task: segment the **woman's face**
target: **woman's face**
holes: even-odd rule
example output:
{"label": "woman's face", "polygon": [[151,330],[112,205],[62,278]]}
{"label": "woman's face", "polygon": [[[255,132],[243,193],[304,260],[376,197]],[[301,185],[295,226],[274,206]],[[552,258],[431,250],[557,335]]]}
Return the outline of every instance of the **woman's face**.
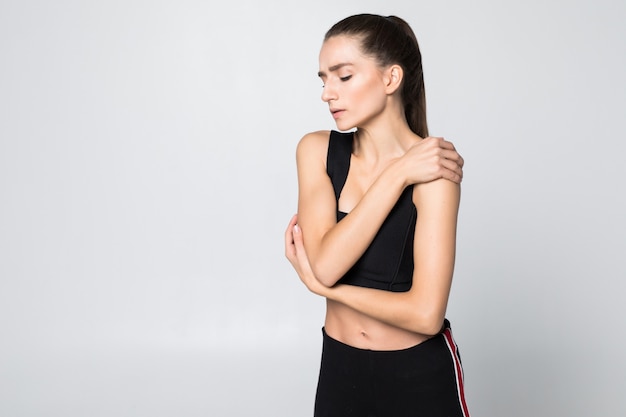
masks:
{"label": "woman's face", "polygon": [[352,37],[344,36],[335,36],[326,40],[322,46],[319,58],[320,69],[318,74],[324,83],[322,96],[322,100],[327,103],[339,130],[348,130],[355,127],[362,127],[381,113],[385,108],[387,96],[385,89],[384,72],[373,58],[363,55],[358,40]]}

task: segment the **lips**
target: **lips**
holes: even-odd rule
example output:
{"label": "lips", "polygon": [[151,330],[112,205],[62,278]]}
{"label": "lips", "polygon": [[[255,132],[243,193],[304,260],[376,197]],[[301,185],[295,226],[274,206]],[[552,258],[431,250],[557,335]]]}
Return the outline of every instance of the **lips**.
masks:
{"label": "lips", "polygon": [[343,109],[330,109],[331,115],[332,113],[333,118],[337,119],[337,118],[341,117],[341,115],[346,111]]}

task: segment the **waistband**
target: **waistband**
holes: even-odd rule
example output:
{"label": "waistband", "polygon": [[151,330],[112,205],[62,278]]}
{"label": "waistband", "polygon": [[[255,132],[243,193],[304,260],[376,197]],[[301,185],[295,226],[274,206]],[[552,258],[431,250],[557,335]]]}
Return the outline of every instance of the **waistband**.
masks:
{"label": "waistband", "polygon": [[424,348],[430,344],[440,340],[444,337],[444,332],[451,333],[451,326],[449,320],[445,319],[442,328],[439,333],[428,339],[415,345],[406,348],[393,350],[377,350],[360,348],[349,345],[331,337],[326,332],[324,327],[322,327],[323,340],[323,344],[331,346],[336,349],[341,349],[346,351],[359,352],[366,352],[370,353],[373,352],[382,354],[389,353],[393,353],[408,352],[422,348]]}

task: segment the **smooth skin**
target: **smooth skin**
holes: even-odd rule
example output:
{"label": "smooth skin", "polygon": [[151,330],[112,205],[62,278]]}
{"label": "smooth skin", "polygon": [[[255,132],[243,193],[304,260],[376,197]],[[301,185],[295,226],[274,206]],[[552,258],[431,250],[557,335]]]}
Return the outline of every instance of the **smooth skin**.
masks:
{"label": "smooth skin", "polygon": [[[459,205],[463,160],[450,143],[441,138],[422,138],[413,133],[406,122],[400,92],[404,74],[400,65],[391,65],[383,68],[372,58],[361,53],[357,38],[337,36],[325,41],[320,52],[320,77],[324,83],[322,98],[328,105],[340,131],[357,127],[349,174],[337,206],[331,182],[326,172],[326,157],[329,139],[329,131],[309,133],[302,138],[296,151],[299,190],[298,215],[291,220],[285,233],[286,255],[309,290],[327,299],[325,329],[328,335],[354,347],[378,350],[403,349],[420,343],[440,331],[444,319],[453,273],[456,239],[456,222]],[[414,241],[414,270],[412,287],[408,292],[396,293],[336,283],[366,250],[402,192],[408,185],[413,185],[413,200],[418,212]],[[336,221],[336,209],[348,213],[340,223]]]}

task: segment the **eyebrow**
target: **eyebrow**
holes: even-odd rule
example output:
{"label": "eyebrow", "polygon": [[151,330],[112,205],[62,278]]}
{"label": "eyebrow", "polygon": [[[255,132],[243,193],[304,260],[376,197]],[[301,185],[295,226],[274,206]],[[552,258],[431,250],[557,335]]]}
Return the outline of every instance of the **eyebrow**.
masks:
{"label": "eyebrow", "polygon": [[[350,63],[346,62],[347,63],[340,63],[329,67],[329,72],[333,72],[336,71],[341,68],[346,66],[350,66],[354,64]],[[326,76],[326,73],[322,71],[319,71],[318,73],[318,77],[322,77]]]}

